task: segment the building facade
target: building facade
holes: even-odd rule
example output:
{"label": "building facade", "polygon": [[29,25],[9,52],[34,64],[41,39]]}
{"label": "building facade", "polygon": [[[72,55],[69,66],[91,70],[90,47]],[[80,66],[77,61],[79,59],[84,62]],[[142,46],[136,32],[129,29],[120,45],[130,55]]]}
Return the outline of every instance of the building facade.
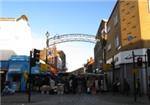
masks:
{"label": "building facade", "polygon": [[[150,81],[148,81],[149,75],[150,77],[149,66],[147,71],[145,68],[148,66],[145,64],[145,60],[147,63],[147,59],[145,56],[147,55],[146,51],[150,48],[150,37],[149,33],[150,27],[149,28],[150,22],[150,0],[117,0],[117,1],[107,22],[106,23],[103,19],[101,22],[98,30],[96,36],[96,38],[100,40],[100,42],[97,42],[94,49],[95,67],[104,70],[104,65],[100,66],[100,63],[105,64],[105,63],[110,66],[114,63],[114,68],[112,65],[108,72],[104,71],[105,74],[107,74],[107,78],[108,82],[107,83],[108,87],[112,87],[113,82],[115,82],[118,78],[121,84],[120,91],[123,92],[123,89],[124,79],[126,79],[130,86],[131,92],[134,92],[133,83],[134,82],[133,77],[133,72],[135,72],[136,78],[137,79],[139,78],[141,84],[140,89],[141,87],[141,92],[146,94],[147,89],[147,85]],[[140,56],[141,57],[143,62],[142,67],[137,66],[137,60]],[[134,60],[135,64],[133,68],[133,52],[134,54]],[[103,38],[107,40],[106,43],[102,43],[104,42]]]}
{"label": "building facade", "polygon": [[9,67],[9,60],[12,55],[16,55],[14,51],[10,50],[1,50],[0,53],[0,73],[1,77],[0,75],[1,83],[1,92],[3,90],[6,79],[6,75],[8,71]]}
{"label": "building facade", "polygon": [[102,67],[103,63],[106,63],[106,54],[105,56],[106,52],[105,54],[106,49],[106,45],[107,33],[107,20],[102,20],[99,27],[96,35],[96,39],[98,40],[94,48],[94,58],[95,62],[94,65],[94,69],[101,70],[102,70]]}
{"label": "building facade", "polygon": [[18,18],[1,18],[0,16],[0,50],[12,50],[18,55],[29,55],[30,53],[31,48],[32,50],[31,35],[31,30],[29,25],[27,16],[23,15]]}
{"label": "building facade", "polygon": [[11,58],[9,60],[9,64],[8,71],[6,75],[6,81],[9,81],[16,86],[15,89],[17,91],[26,91],[26,88],[27,80],[24,75],[25,73],[29,73],[29,56],[11,56]]}
{"label": "building facade", "polygon": [[[107,55],[107,63],[111,63],[114,59],[115,65],[115,69],[116,70],[112,71],[113,75],[115,81],[118,77],[122,85],[124,77],[129,83],[131,87],[131,91],[133,91],[133,69],[136,69],[136,79],[139,78],[140,80],[142,93],[146,93],[146,85],[148,81],[147,80],[147,76],[148,78],[149,74],[146,75],[146,71],[144,65],[145,60],[144,55],[146,55],[146,51],[150,46],[150,33],[149,35],[150,26],[149,28],[150,22],[150,17],[149,4],[148,0],[132,0],[134,1],[128,0],[118,0],[108,20],[107,27],[107,35],[108,33],[106,49]],[[138,68],[137,63],[134,68],[133,66],[133,58],[132,54],[133,50],[135,55],[139,55],[142,57],[143,61],[143,66]],[[135,64],[137,61],[138,56],[135,57],[135,58]],[[123,91],[123,84],[120,90],[121,91]],[[132,58],[130,59],[125,59],[127,58]]]}
{"label": "building facade", "polygon": [[67,68],[66,70],[66,56],[64,52],[65,51],[59,50],[61,51],[58,51],[59,56],[62,62],[62,67],[61,71],[64,72],[66,72]]}
{"label": "building facade", "polygon": [[[56,69],[51,71],[53,72],[53,71],[57,73],[60,72],[65,72],[66,70],[66,56],[64,52],[60,50],[57,50],[56,46],[54,46],[49,48],[46,50],[44,47],[44,49],[40,51],[40,59],[44,61],[46,61],[46,56],[47,58],[47,63],[55,68]],[[47,57],[46,55],[47,52]]]}

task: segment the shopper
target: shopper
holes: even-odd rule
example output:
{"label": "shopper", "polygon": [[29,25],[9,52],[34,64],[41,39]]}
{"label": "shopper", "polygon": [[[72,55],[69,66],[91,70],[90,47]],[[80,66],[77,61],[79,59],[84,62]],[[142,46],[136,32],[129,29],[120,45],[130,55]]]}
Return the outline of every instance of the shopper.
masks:
{"label": "shopper", "polygon": [[130,89],[130,88],[129,84],[125,78],[124,81],[124,86],[123,84],[124,88],[123,86],[124,90],[124,95],[125,93],[128,97]]}
{"label": "shopper", "polygon": [[139,77],[136,82],[136,94],[140,96],[141,98],[141,93],[140,82]]}

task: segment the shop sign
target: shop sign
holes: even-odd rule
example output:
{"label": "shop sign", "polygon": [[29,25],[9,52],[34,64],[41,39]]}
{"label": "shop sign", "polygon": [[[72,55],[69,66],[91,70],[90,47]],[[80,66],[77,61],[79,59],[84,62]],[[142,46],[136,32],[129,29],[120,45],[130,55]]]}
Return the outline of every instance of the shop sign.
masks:
{"label": "shop sign", "polygon": [[103,64],[103,70],[106,71],[106,72],[111,70],[112,66],[112,64]]}

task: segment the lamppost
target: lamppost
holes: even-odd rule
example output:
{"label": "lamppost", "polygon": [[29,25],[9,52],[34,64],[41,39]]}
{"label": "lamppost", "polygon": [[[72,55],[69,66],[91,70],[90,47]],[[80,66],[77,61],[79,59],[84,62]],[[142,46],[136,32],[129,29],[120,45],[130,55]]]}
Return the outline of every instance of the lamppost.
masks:
{"label": "lamppost", "polygon": [[135,66],[135,56],[134,51],[132,51],[132,55],[133,63],[133,70],[134,68],[133,72],[133,76],[134,88],[134,101],[136,102],[137,99],[136,94],[136,79]]}
{"label": "lamppost", "polygon": [[48,60],[47,57],[47,50],[49,46],[49,37],[50,35],[48,31],[47,31],[45,35],[46,35],[46,61],[45,61],[47,65]]}
{"label": "lamppost", "polygon": [[114,74],[115,70],[115,64],[114,55],[112,58],[112,63],[111,61],[112,67],[112,87],[115,81],[115,72]]}
{"label": "lamppost", "polygon": [[[104,64],[106,64],[106,51],[107,37],[107,32],[105,31],[103,31],[100,36],[101,37],[97,37],[98,41],[100,41],[100,43],[102,50],[102,61],[101,59],[102,69],[103,69],[105,69],[103,67]],[[107,84],[106,84],[107,74],[104,73],[104,70],[103,70],[102,71],[102,73],[104,76],[103,80],[104,78],[103,82],[105,88],[106,85],[106,90],[107,92]],[[104,90],[105,90],[105,89],[104,88]]]}

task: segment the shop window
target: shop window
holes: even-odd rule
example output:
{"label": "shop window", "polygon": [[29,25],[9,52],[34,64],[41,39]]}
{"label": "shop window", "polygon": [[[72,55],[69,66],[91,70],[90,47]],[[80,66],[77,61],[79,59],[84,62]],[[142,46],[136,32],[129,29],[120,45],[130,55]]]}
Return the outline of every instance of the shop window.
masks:
{"label": "shop window", "polygon": [[16,82],[20,81],[21,80],[21,76],[19,74],[15,74],[13,77],[13,81]]}

